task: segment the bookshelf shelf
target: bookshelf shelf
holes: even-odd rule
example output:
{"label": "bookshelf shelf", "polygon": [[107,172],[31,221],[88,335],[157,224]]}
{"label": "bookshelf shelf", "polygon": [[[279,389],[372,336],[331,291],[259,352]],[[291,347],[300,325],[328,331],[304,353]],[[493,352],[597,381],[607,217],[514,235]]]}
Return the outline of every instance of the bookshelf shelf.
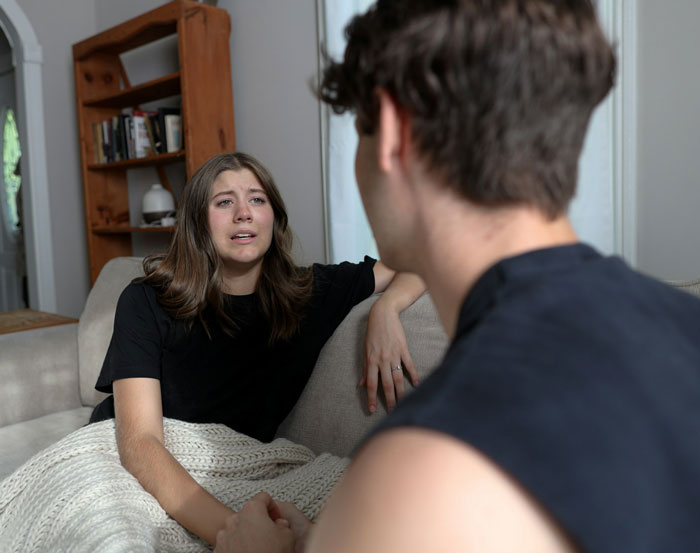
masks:
{"label": "bookshelf shelf", "polygon": [[[229,48],[230,19],[226,10],[190,0],[174,0],[157,8],[73,45],[73,57],[87,236],[91,283],[95,281],[103,265],[112,257],[132,255],[132,236],[139,233],[173,233],[173,227],[141,227],[128,225],[130,220],[127,172],[135,168],[154,167],[164,187],[169,188],[163,165],[184,161],[185,178],[189,179],[204,162],[215,154],[236,149]],[[115,121],[125,108],[138,107],[141,103],[157,102],[176,95],[180,96],[180,109],[183,146],[182,151],[98,164],[96,129],[105,121]],[[164,75],[142,84],[131,86],[119,55],[167,36],[177,36],[178,71]]]}
{"label": "bookshelf shelf", "polygon": [[143,84],[124,89],[116,93],[111,93],[92,99],[87,99],[82,103],[86,107],[98,107],[121,108],[129,107],[155,100],[179,94],[181,90],[180,79],[180,73],[176,72]]}
{"label": "bookshelf shelf", "polygon": [[180,9],[177,2],[171,2],[145,13],[138,17],[113,27],[76,44],[73,46],[74,59],[83,61],[97,54],[117,55],[176,33]]}
{"label": "bookshelf shelf", "polygon": [[163,165],[180,161],[184,161],[186,158],[185,150],[180,150],[182,151],[156,155],[147,157],[106,163],[94,163],[88,164],[87,168],[91,171],[103,171],[153,166]]}
{"label": "bookshelf shelf", "polygon": [[101,226],[99,227],[94,227],[91,231],[97,234],[102,234],[106,235],[113,234],[148,233],[158,232],[156,233],[170,232],[174,232],[175,227],[147,227],[125,226]]}

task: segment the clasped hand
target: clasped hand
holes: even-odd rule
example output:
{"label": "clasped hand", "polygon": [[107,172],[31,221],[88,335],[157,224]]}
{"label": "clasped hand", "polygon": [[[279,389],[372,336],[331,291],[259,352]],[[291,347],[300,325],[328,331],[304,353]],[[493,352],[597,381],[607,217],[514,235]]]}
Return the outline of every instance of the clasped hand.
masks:
{"label": "clasped hand", "polygon": [[225,528],[217,533],[215,553],[302,553],[311,523],[292,503],[274,501],[266,492],[260,492],[248,501],[240,511],[227,519]]}

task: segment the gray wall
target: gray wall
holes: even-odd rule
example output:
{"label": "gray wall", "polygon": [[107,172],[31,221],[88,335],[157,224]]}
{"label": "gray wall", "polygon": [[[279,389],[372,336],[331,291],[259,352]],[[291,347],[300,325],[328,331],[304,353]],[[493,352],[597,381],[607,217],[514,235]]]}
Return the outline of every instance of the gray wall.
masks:
{"label": "gray wall", "polygon": [[[277,0],[219,0],[219,6],[228,10],[232,18],[231,57],[238,148],[258,156],[272,170],[287,202],[291,221],[299,238],[298,258],[300,262],[324,261],[324,247],[318,103],[308,90],[307,81],[317,71],[315,0],[284,2]],[[700,95],[700,80],[696,71],[697,34],[694,25],[700,18],[700,4],[693,0],[656,1],[639,0],[638,262],[640,269],[662,278],[688,279],[700,276],[700,254],[695,237],[700,232],[700,187],[695,183],[700,173],[700,112],[694,104]],[[53,244],[58,312],[69,315],[79,315],[89,288],[71,52],[71,44],[163,3],[159,0],[63,0],[54,3],[43,0],[17,0],[33,26],[44,53],[43,81],[45,125],[53,236],[42,237]]]}
{"label": "gray wall", "polygon": [[[296,234],[295,257],[299,263],[325,262],[325,248],[323,216],[319,104],[310,91],[308,81],[317,74],[317,36],[315,0],[298,0],[294,2],[275,0],[219,0],[218,6],[228,11],[231,18],[231,59],[237,148],[258,157],[272,172],[287,205],[290,222]],[[160,0],[123,0],[119,2],[95,0],[96,30],[103,30],[162,4]],[[145,169],[142,173],[132,171],[129,176],[132,213],[151,177]],[[144,254],[149,245],[140,243],[144,237],[136,237],[135,253]],[[125,60],[125,65],[131,77],[132,69]]]}
{"label": "gray wall", "polygon": [[659,278],[675,280],[700,279],[700,110],[697,105],[700,94],[700,76],[697,59],[700,43],[697,24],[700,19],[700,3],[695,0],[675,0],[668,2],[653,0],[639,0],[638,57],[638,268]]}
{"label": "gray wall", "polygon": [[95,32],[95,0],[63,0],[59,2],[42,0],[17,0],[32,26],[42,48],[43,56],[42,76],[48,179],[52,235],[38,238],[52,242],[58,313],[76,317],[81,313],[89,286],[82,184],[80,168],[71,45]]}
{"label": "gray wall", "polygon": [[[301,264],[324,260],[324,244],[318,103],[309,91],[307,82],[317,71],[315,0],[281,2],[277,0],[220,0],[219,6],[229,11],[232,19],[231,54],[238,148],[256,155],[274,174],[287,204],[291,223],[298,237],[295,254]],[[88,267],[74,91],[71,46],[76,42],[162,4],[164,0],[63,0],[56,2],[41,0],[17,0],[34,28],[44,53],[43,78],[44,111],[53,236],[43,238],[53,242],[58,313],[74,316],[80,315],[89,289]],[[130,178],[130,194],[133,180],[138,187],[151,180],[150,174],[135,172]],[[140,189],[132,199],[138,204]]]}
{"label": "gray wall", "polygon": [[325,261],[321,161],[319,104],[310,91],[307,81],[316,75],[318,62],[315,0],[296,0],[292,2],[276,0],[219,0],[219,6],[229,11],[232,23],[231,60],[238,149],[255,155],[272,171],[287,205],[290,222],[298,237],[296,255],[300,263]]}

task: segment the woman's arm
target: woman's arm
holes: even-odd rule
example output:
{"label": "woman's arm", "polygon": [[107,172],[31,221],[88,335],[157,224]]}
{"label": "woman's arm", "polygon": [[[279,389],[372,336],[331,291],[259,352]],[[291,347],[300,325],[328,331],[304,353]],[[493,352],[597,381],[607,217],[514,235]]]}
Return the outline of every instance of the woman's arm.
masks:
{"label": "woman's arm", "polygon": [[113,386],[115,405],[117,444],[122,464],[160,504],[169,515],[183,526],[214,546],[218,530],[224,527],[226,518],[234,513],[200,486],[167,450],[164,445],[162,406],[160,382],[152,378],[127,378],[114,381]]}
{"label": "woman's arm", "polygon": [[365,343],[365,353],[363,365],[363,375],[360,385],[367,387],[368,397],[368,406],[370,413],[376,412],[378,383],[381,378],[388,410],[393,409],[396,403],[404,394],[403,368],[407,371],[415,387],[419,381],[418,375],[408,349],[404,331],[399,318],[399,314],[418,299],[426,288],[421,278],[416,275],[408,273],[396,273],[379,261],[374,266],[375,286],[375,293],[383,293],[370,310]]}

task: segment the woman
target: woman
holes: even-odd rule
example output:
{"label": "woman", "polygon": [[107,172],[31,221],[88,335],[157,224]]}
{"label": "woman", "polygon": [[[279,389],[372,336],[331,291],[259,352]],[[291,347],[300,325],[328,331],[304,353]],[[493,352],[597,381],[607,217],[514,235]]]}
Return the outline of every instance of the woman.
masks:
{"label": "woman", "polygon": [[117,444],[122,463],[176,521],[212,545],[231,510],[205,491],[169,453],[163,444],[163,416],[193,422],[221,423],[263,441],[269,441],[297,400],[310,376],[321,348],[352,307],[373,293],[386,291],[370,312],[362,383],[368,386],[370,412],[376,408],[376,384],[380,377],[389,408],[403,392],[402,363],[416,385],[417,378],[397,315],[425,290],[421,280],[413,275],[398,275],[370,257],[358,264],[315,265],[311,268],[296,267],[291,258],[292,235],[284,204],[269,172],[255,159],[243,153],[218,154],[199,169],[184,190],[176,232],[168,252],[144,260],[145,277],[130,284],[119,298],[113,335],[96,388],[112,395],[96,407],[90,422],[116,417]]}

